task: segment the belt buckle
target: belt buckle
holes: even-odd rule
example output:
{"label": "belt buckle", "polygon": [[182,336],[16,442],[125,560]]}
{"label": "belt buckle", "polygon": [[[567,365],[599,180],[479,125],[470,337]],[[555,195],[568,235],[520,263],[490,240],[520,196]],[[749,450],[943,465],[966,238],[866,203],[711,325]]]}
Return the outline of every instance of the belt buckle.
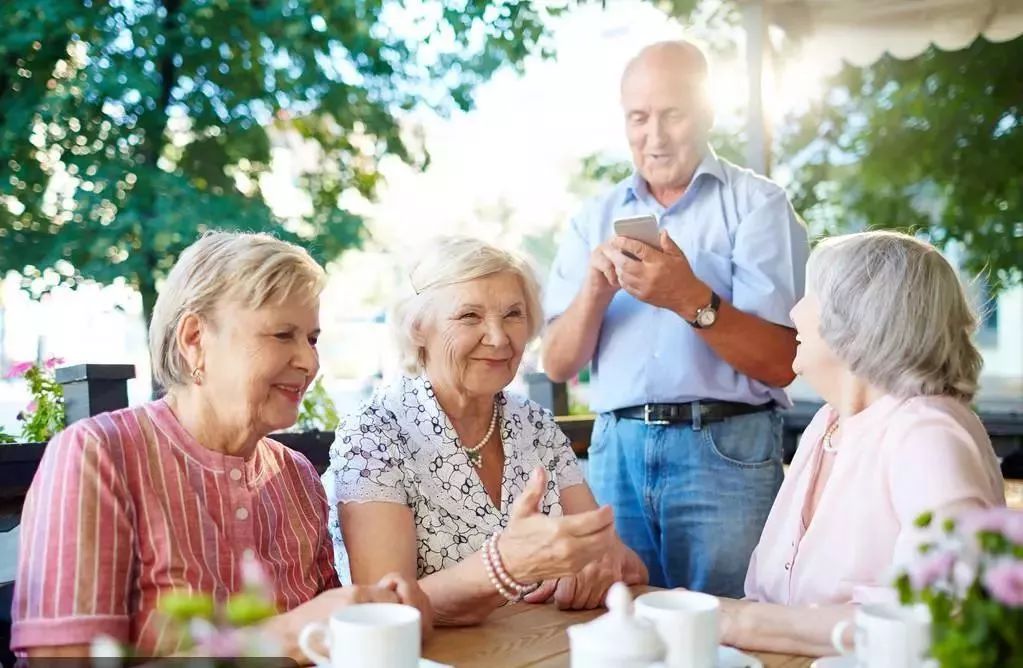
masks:
{"label": "belt buckle", "polygon": [[651,408],[650,404],[644,404],[644,423],[648,425],[658,425],[662,426],[671,424],[670,420],[651,420],[650,416]]}

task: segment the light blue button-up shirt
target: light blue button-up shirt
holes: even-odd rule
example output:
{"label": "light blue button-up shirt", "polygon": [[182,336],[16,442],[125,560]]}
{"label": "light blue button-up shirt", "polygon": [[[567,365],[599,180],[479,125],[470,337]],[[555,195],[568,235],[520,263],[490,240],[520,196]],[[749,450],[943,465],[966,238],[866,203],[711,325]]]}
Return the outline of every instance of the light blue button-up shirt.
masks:
{"label": "light blue button-up shirt", "polygon": [[[777,324],[793,327],[788,312],[803,295],[805,265],[809,253],[808,234],[779,185],[717,157],[709,149],[684,196],[666,209],[651,196],[643,179],[635,173],[583,207],[564,234],[545,289],[544,308],[548,322],[564,313],[583,285],[593,248],[614,236],[613,220],[652,213],[686,255],[696,276],[738,309]],[[720,358],[690,325],[673,312],[641,302],[622,290],[617,293],[606,311],[592,365],[589,406],[597,413],[647,403],[679,403],[702,399],[762,404],[772,399],[784,406],[791,405],[786,393],[742,374]]]}

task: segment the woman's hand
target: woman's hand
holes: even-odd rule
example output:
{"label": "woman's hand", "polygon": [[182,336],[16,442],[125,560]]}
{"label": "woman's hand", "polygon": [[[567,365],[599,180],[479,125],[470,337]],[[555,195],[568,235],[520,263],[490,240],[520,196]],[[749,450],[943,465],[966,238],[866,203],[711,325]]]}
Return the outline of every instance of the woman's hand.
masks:
{"label": "woman's hand", "polygon": [[722,597],[717,597],[720,605],[719,618],[720,640],[721,644],[739,647],[745,646],[743,639],[741,617],[743,610],[750,602]]}
{"label": "woman's hand", "polygon": [[325,622],[336,610],[352,605],[366,603],[403,603],[418,608],[421,614],[424,634],[432,627],[433,613],[428,601],[416,582],[397,574],[388,574],[376,586],[355,585],[336,588],[322,592],[311,600],[265,622],[264,628],[277,636],[286,655],[303,663],[308,661],[297,645],[297,639],[303,628],[314,622]]}
{"label": "woman's hand", "polygon": [[607,592],[614,583],[621,581],[628,585],[648,584],[648,570],[635,552],[619,541],[615,549],[587,565],[576,575],[560,579],[553,595],[559,608],[578,610],[595,608],[603,604]]}
{"label": "woman's hand", "polygon": [[412,606],[418,609],[421,615],[421,622],[423,638],[427,638],[433,632],[434,611],[429,598],[419,585],[417,581],[408,579],[397,573],[392,573],[384,576],[376,586],[391,590],[396,593],[401,603]]}
{"label": "woman's hand", "polygon": [[513,504],[508,525],[498,539],[498,548],[504,567],[513,579],[521,583],[539,582],[576,574],[588,564],[613,551],[618,541],[614,531],[612,510],[606,506],[595,510],[557,518],[546,516],[539,512],[538,507],[547,488],[547,475],[545,469],[537,468],[533,472],[524,492]]}

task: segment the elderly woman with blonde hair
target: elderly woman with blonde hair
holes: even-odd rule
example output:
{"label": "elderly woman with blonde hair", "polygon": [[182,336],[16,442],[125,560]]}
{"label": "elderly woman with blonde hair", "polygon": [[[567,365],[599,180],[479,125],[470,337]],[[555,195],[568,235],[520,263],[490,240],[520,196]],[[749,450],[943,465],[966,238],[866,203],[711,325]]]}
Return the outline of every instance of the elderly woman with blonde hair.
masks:
{"label": "elderly woman with blonde hair", "polygon": [[808,262],[807,294],[792,310],[799,345],[793,367],[826,401],[805,431],[748,567],[744,601],[723,599],[722,641],[749,649],[811,655],[834,653],[829,636],[838,621],[849,618],[857,604],[894,598],[891,586],[894,569],[912,559],[921,538],[913,522],[924,511],[944,516],[1005,503],[1003,482],[989,438],[970,406],[977,390],[982,358],[971,339],[977,322],[954,269],[933,246],[904,234],[877,231],[830,238],[817,245]]}
{"label": "elderly woman with blonde hair", "polygon": [[441,238],[430,245],[409,275],[409,292],[395,308],[394,320],[404,368],[403,376],[378,390],[360,410],[342,420],[323,479],[329,496],[338,502],[339,521],[331,521],[336,553],[347,556],[353,583],[372,583],[391,570],[418,580],[434,608],[437,624],[457,625],[477,623],[506,601],[543,601],[553,595],[563,608],[590,608],[598,606],[614,581],[646,582],[646,572],[639,558],[615,535],[611,509],[597,507],[567,440],[550,413],[532,401],[505,391],[515,376],[526,344],[538,333],[542,320],[536,277],[525,261],[489,244],[470,238]]}
{"label": "elderly woman with blonde hair", "polygon": [[416,585],[392,576],[373,586],[338,589],[330,538],[326,531],[327,501],[311,463],[266,435],[294,424],[302,397],[318,370],[319,300],[325,273],[303,249],[263,234],[209,233],[186,249],[170,272],[156,302],[149,333],[154,378],[168,391],[163,399],[78,421],[53,438],[48,446],[25,502],[13,610],[12,649],[27,656],[87,656],[90,642],[101,634],[130,646],[138,656],[166,655],[184,649],[182,634],[160,614],[161,599],[175,590],[210,594],[217,602],[242,589],[255,564],[264,569],[280,614],[265,623],[266,637],[275,639],[281,653],[303,661],[296,644],[298,631],[310,621],[323,621],[338,607],[361,601],[417,601]]}

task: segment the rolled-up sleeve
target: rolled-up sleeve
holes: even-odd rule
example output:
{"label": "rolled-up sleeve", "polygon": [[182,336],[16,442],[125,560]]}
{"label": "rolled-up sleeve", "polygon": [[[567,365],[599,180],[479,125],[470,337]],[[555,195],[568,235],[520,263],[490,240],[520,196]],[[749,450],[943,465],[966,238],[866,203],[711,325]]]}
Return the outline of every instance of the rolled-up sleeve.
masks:
{"label": "rolled-up sleeve", "polygon": [[778,188],[743,218],[737,228],[733,253],[733,286],[732,305],[738,309],[782,326],[793,327],[789,312],[804,293],[805,271],[809,250],[807,229],[795,213],[784,192]]}
{"label": "rolled-up sleeve", "polygon": [[589,215],[586,208],[570,221],[562,237],[544,289],[544,310],[546,322],[550,322],[565,312],[576,296],[585,278],[588,269],[591,250],[586,233]]}
{"label": "rolled-up sleeve", "polygon": [[26,499],[21,524],[21,542],[12,610],[13,619],[11,649],[20,653],[34,647],[88,644],[101,633],[127,644],[129,640],[129,591],[133,544],[133,532],[128,491],[108,447],[85,429],[72,427],[57,435],[48,445]]}

